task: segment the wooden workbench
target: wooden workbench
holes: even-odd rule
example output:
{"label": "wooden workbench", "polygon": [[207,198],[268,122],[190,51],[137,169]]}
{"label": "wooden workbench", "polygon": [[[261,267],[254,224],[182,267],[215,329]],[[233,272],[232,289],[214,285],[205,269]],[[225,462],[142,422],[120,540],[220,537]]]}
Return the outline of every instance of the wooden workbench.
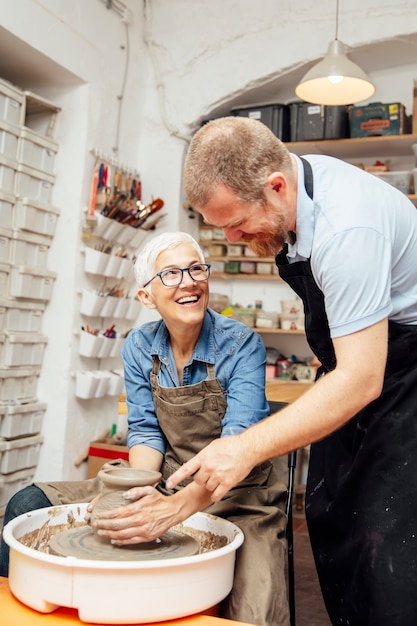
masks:
{"label": "wooden workbench", "polygon": [[[63,607],[59,608],[52,613],[47,614],[38,612],[24,605],[13,596],[10,590],[7,578],[0,577],[0,588],[1,626],[80,626],[86,623],[79,620],[77,610]],[[211,616],[198,614],[193,616],[158,623],[162,626],[254,626],[252,625]],[[158,626],[154,623],[153,625],[140,625],[143,626]],[[110,626],[106,624],[102,626]]]}
{"label": "wooden workbench", "polygon": [[271,401],[291,403],[307,391],[315,383],[296,381],[289,381],[277,379],[270,379],[266,381],[266,398]]}

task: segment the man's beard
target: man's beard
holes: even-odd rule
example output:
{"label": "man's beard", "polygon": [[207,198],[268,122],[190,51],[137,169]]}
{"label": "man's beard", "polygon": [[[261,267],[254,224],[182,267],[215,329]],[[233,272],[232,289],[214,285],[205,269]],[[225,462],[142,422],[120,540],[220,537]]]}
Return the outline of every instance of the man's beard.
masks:
{"label": "man's beard", "polygon": [[281,252],[288,238],[288,233],[281,221],[275,217],[270,216],[271,218],[271,229],[267,232],[259,232],[255,234],[244,234],[241,238],[258,257],[274,257]]}

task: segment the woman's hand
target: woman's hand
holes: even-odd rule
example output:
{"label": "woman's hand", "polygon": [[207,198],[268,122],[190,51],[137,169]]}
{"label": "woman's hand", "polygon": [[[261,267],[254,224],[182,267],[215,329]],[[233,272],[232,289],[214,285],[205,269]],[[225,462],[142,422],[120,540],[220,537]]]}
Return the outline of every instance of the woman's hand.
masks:
{"label": "woman's hand", "polygon": [[[178,508],[174,496],[164,496],[152,487],[134,487],[123,494],[127,504],[111,511],[105,511],[95,516],[92,526],[99,536],[109,539],[116,545],[130,545],[152,541],[166,533],[171,527],[180,521]],[[88,505],[87,511],[91,513],[97,498]]]}

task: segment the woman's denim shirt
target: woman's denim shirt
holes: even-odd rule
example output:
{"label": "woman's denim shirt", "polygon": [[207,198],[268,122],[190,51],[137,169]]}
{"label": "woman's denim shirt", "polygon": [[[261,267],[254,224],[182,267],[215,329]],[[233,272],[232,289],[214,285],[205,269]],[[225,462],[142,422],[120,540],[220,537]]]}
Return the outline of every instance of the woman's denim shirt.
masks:
{"label": "woman's denim shirt", "polygon": [[[207,364],[214,364],[215,374],[221,385],[227,401],[227,409],[222,424],[222,437],[236,434],[266,417],[270,411],[265,395],[265,379],[266,351],[261,337],[247,326],[208,309],[205,315],[201,332],[191,358],[183,370],[183,385],[195,384],[207,379]],[[135,329],[128,335],[122,350],[128,410],[128,447],[144,444],[165,454],[165,441],[155,413],[151,390],[150,379],[154,357],[158,356],[161,363],[158,380],[162,387],[179,387],[179,380],[169,340],[168,329],[162,320],[146,323]]]}

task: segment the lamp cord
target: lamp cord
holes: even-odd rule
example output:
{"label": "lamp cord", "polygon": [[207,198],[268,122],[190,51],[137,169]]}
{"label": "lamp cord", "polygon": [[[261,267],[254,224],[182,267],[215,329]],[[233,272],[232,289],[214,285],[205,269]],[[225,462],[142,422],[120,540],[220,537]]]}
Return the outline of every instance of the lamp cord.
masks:
{"label": "lamp cord", "polygon": [[338,40],[338,30],[339,12],[339,0],[336,0],[336,27],[335,40]]}

